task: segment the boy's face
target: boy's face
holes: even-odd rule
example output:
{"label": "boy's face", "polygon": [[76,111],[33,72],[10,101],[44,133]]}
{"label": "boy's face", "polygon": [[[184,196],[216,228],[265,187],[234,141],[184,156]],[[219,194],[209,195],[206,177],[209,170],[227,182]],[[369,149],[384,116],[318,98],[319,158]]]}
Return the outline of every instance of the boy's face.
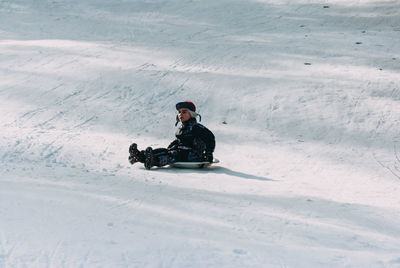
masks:
{"label": "boy's face", "polygon": [[190,119],[191,117],[189,110],[185,108],[182,108],[178,110],[178,118],[180,122],[184,122]]}

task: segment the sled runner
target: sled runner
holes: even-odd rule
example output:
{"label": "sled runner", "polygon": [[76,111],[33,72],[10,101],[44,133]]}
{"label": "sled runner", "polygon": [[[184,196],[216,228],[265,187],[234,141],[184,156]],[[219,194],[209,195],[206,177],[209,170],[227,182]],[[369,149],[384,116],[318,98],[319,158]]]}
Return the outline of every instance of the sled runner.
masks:
{"label": "sled runner", "polygon": [[208,162],[176,162],[171,164],[170,166],[178,168],[194,169],[201,168],[205,168],[210,166],[213,164],[215,164],[221,162],[217,159],[214,159],[212,163]]}

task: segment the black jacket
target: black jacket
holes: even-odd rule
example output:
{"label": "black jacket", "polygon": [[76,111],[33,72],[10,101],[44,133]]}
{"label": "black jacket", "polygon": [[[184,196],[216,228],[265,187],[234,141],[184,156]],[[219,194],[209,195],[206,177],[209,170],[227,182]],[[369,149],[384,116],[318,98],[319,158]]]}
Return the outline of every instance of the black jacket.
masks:
{"label": "black jacket", "polygon": [[167,147],[170,149],[181,149],[192,150],[202,154],[213,153],[215,148],[215,136],[211,131],[201,124],[197,123],[196,119],[193,118],[181,124],[176,133],[176,139]]}

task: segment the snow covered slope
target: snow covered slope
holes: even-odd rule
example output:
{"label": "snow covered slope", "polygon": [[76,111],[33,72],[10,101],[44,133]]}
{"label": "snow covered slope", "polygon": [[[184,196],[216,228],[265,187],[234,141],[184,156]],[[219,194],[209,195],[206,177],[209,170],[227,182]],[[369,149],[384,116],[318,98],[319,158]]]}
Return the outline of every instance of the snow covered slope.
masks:
{"label": "snow covered slope", "polygon": [[[400,267],[400,45],[400,2],[393,0],[334,0],[330,1],[236,0],[117,0],[53,1],[2,0],[0,7],[0,267]],[[127,160],[129,143],[136,141],[140,148],[165,146],[174,138],[175,102],[189,99],[196,103],[205,125],[215,133],[217,140],[215,155],[222,163],[208,170],[184,170],[165,168],[147,171],[140,165],[130,166]]]}

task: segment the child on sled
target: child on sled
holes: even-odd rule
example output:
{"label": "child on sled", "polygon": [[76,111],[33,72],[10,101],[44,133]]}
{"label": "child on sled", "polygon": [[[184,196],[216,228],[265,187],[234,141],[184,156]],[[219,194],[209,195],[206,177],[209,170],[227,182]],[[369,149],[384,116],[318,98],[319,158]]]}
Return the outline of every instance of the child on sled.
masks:
{"label": "child on sled", "polygon": [[196,114],[196,107],[192,102],[184,101],[176,104],[176,108],[178,113],[176,118],[177,120],[176,125],[180,122],[182,122],[175,135],[176,139],[166,148],[160,148],[154,149],[149,147],[145,150],[139,151],[135,142],[129,148],[129,162],[132,164],[139,162],[144,163],[145,168],[149,169],[154,166],[160,167],[178,162],[213,162],[213,154],[215,147],[215,138],[212,132],[204,126],[196,121],[196,117],[201,115]]}

